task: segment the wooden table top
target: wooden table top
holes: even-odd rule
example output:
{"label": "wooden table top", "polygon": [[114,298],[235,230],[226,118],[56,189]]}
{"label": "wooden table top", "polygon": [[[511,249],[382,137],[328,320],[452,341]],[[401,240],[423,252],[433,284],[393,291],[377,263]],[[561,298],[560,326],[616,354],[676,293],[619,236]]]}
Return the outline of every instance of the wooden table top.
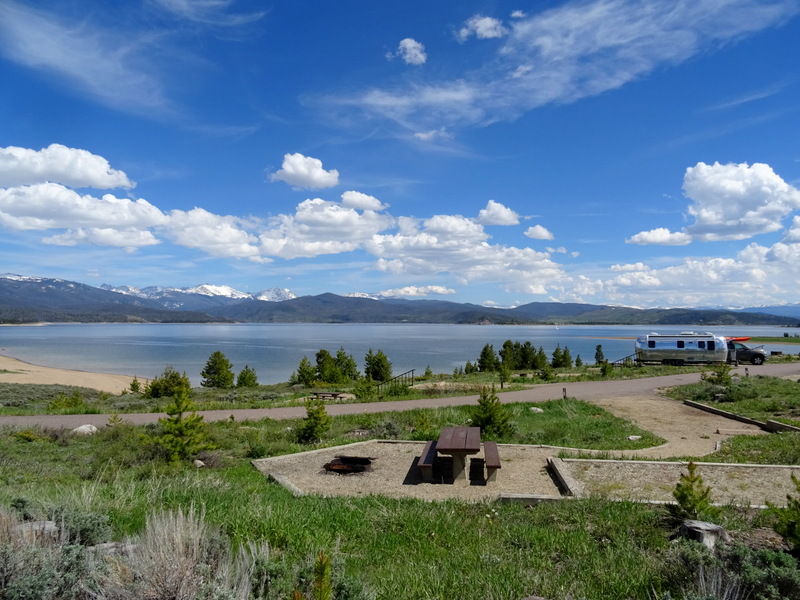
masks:
{"label": "wooden table top", "polygon": [[460,452],[469,453],[476,453],[480,451],[480,427],[444,427],[441,432],[440,437],[437,443],[437,451],[444,453]]}

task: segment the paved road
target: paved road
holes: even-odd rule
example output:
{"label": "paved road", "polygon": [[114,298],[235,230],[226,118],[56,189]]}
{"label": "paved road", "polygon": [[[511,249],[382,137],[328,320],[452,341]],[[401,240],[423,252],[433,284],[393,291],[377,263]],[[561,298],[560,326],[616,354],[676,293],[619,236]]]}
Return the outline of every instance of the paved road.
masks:
{"label": "paved road", "polygon": [[[499,393],[501,402],[539,402],[567,396],[589,401],[604,401],[650,397],[657,397],[659,389],[696,382],[701,378],[699,374],[693,373],[641,379],[543,384],[519,391]],[[389,402],[327,405],[327,411],[330,415],[359,414],[477,404],[478,395]],[[92,424],[100,428],[108,423],[109,415],[34,415],[30,416],[0,416],[0,425],[57,427],[74,428],[84,424]],[[226,420],[232,417],[237,421],[258,420],[269,417],[277,420],[303,418],[306,414],[304,406],[278,408],[199,411],[206,421]],[[747,375],[800,376],[800,362],[737,367],[734,372],[742,376]],[[145,424],[154,422],[167,415],[156,413],[119,415],[124,421],[134,424]]]}

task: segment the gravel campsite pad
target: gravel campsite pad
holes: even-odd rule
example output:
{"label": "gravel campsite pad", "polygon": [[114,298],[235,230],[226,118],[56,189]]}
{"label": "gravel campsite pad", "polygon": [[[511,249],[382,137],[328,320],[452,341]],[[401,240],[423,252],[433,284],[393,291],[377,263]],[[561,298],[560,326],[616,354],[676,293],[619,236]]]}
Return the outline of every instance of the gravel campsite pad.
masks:
{"label": "gravel campsite pad", "polygon": [[[688,474],[686,462],[625,461],[605,460],[562,459],[562,464],[568,473],[577,483],[576,495],[642,501],[674,501],[672,493],[682,474]],[[741,465],[697,462],[697,473],[702,477],[704,485],[711,488],[711,499],[712,503],[758,506],[765,505],[767,501],[779,505],[785,505],[787,494],[797,495],[790,475],[800,476],[800,466],[752,465]]]}

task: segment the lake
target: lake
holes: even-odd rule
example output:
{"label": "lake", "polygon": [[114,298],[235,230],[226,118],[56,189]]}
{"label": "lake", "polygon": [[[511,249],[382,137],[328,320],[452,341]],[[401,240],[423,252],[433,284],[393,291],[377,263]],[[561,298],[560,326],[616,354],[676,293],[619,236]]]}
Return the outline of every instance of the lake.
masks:
{"label": "lake", "polygon": [[[354,357],[361,369],[368,349],[382,350],[392,363],[394,375],[414,368],[421,375],[429,365],[434,373],[448,373],[470,361],[475,362],[485,344],[492,344],[498,352],[505,340],[531,342],[535,348],[542,346],[549,357],[557,344],[569,348],[573,359],[579,355],[585,363],[594,363],[595,347],[601,343],[606,359],[617,360],[634,353],[634,337],[648,332],[710,331],[730,336],[796,336],[798,329],[776,327],[618,326],[525,326],[426,324],[248,324],[56,324],[0,327],[0,353],[28,362],[45,366],[152,378],[161,373],[168,364],[187,374],[194,385],[200,385],[201,371],[212,351],[221,350],[233,364],[236,373],[246,365],[256,370],[260,383],[275,383],[287,381],[305,355],[313,362],[315,353],[323,347],[333,354],[341,347]],[[766,345],[767,350],[794,351],[785,345]]]}

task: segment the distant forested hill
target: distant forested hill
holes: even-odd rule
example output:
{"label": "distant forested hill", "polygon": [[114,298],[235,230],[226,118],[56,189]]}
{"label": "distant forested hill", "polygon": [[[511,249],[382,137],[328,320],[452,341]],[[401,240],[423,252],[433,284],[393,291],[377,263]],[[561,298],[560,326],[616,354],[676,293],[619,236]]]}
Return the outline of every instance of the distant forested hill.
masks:
{"label": "distant forested hill", "polygon": [[[0,276],[0,323],[63,322],[202,322],[222,321],[292,323],[404,323],[507,324],[633,324],[709,326],[714,325],[771,325],[792,327],[800,325],[800,317],[725,310],[645,309],[574,303],[534,302],[511,309],[500,309],[471,304],[432,300],[376,299],[325,294],[299,297],[281,301],[267,301],[250,298],[212,297],[201,294],[196,298],[184,291],[165,300],[150,299],[59,279],[12,276]],[[194,311],[171,307],[176,301],[180,306],[193,307]]]}

